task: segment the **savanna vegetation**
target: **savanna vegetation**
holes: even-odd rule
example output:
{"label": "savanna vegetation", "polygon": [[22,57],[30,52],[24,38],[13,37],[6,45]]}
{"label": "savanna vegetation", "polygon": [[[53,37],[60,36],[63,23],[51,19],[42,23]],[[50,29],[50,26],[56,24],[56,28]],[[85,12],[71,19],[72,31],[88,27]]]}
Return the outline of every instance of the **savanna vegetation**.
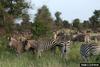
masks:
{"label": "savanna vegetation", "polygon": [[[41,58],[37,58],[36,56],[31,53],[33,52],[27,52],[23,53],[19,56],[16,56],[16,55],[15,51],[13,51],[9,49],[6,47],[7,43],[7,41],[3,36],[3,41],[1,38],[0,41],[0,67],[67,67],[65,66],[70,67],[80,67],[80,64],[82,61],[80,54],[80,46],[82,43],[77,42],[72,45],[71,43],[71,47],[70,52],[69,54],[67,58],[68,59],[63,59],[60,57],[59,50],[56,50],[56,54],[54,55],[52,55],[50,51],[48,51],[44,52]],[[100,57],[98,56],[92,56],[92,57],[89,62],[91,63],[95,62],[93,63],[99,63],[100,61]]]}
{"label": "savanna vegetation", "polygon": [[[28,14],[27,9],[31,9],[31,7],[27,1],[21,0],[0,0],[0,67],[79,67],[80,64],[78,63],[82,62],[82,61],[79,50],[80,50],[80,48],[81,42],[74,43],[74,44],[72,43],[70,48],[70,52],[67,58],[68,59],[62,59],[59,54],[59,50],[57,48],[56,53],[56,55],[52,55],[49,51],[44,52],[41,58],[36,58],[36,56],[31,53],[33,52],[27,52],[23,53],[19,56],[16,56],[15,51],[13,50],[8,49],[7,46],[9,42],[7,39],[7,37],[12,35],[15,32],[22,32],[26,31],[27,32],[31,32],[32,36],[31,39],[36,39],[45,37],[49,37],[48,38],[52,36],[54,31],[56,31],[60,29],[65,29],[67,33],[69,29],[71,34],[73,30],[74,32],[72,33],[85,31],[88,30],[92,32],[90,33],[100,34],[100,10],[95,10],[93,16],[91,16],[88,20],[84,20],[83,22],[78,18],[75,19],[71,22],[70,22],[66,20],[62,20],[61,16],[60,18],[61,12],[57,11],[55,14],[56,19],[54,20],[47,6],[45,5],[43,6],[39,9],[38,10],[33,21],[30,21],[30,16]],[[100,62],[100,57],[98,56],[94,57],[94,55],[91,60],[88,62]],[[23,20],[22,21],[20,24],[14,22],[16,21],[14,20],[18,20],[19,18]]]}

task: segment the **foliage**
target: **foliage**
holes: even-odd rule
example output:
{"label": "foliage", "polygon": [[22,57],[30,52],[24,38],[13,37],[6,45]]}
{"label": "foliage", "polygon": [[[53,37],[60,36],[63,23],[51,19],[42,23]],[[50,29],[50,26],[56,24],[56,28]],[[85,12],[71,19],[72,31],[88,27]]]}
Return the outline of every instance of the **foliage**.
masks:
{"label": "foliage", "polygon": [[66,28],[70,28],[71,26],[71,25],[68,21],[64,20],[63,23],[63,27]]}
{"label": "foliage", "polygon": [[39,9],[37,14],[36,15],[35,20],[33,24],[33,35],[38,37],[42,37],[47,35],[50,34],[51,30],[52,32],[53,26],[53,18],[52,20],[51,15],[48,8],[46,7],[48,6],[43,5],[45,6],[41,6],[43,7]]}
{"label": "foliage", "polygon": [[60,16],[61,14],[62,13],[58,11],[55,13],[56,21],[55,19],[55,24],[57,28],[58,29],[62,28],[63,24],[63,22]]}
{"label": "foliage", "polygon": [[94,14],[93,16],[89,18],[91,24],[91,28],[94,30],[97,30],[95,29],[100,28],[100,10],[96,10],[95,9]]}
{"label": "foliage", "polygon": [[30,22],[30,18],[28,14],[24,14],[22,18],[23,21],[21,23],[21,28],[22,32],[24,30],[32,30],[32,22]]}
{"label": "foliage", "polygon": [[[8,43],[7,40],[7,38],[6,40],[4,36],[3,38],[0,38],[0,67],[68,67],[66,66],[71,67],[79,67],[80,63],[81,61],[82,63],[82,61],[79,50],[80,50],[80,45],[83,44],[78,42],[73,44],[72,44],[70,48],[71,48],[70,51],[69,55],[66,57],[69,59],[64,59],[60,57],[62,56],[58,55],[58,53],[55,55],[51,55],[53,54],[49,51],[43,53],[41,57],[42,58],[36,58],[36,55],[33,55],[32,52],[27,52],[23,53],[19,56],[16,56],[15,51],[13,51],[9,49],[6,47]],[[100,59],[98,59],[98,62],[96,58],[100,58],[100,56],[94,58],[93,56],[92,59],[91,58],[90,63],[94,63],[92,62],[96,63],[99,63],[100,61]]]}
{"label": "foliage", "polygon": [[90,25],[89,21],[84,21],[83,24],[84,29],[89,29],[91,25]]}
{"label": "foliage", "polygon": [[21,16],[24,12],[21,10],[28,8],[29,8],[28,2],[27,4],[24,0],[0,0],[0,2],[2,6],[3,11],[4,11],[10,14],[11,15],[13,15],[15,17]]}
{"label": "foliage", "polygon": [[29,9],[29,6],[27,2],[24,1],[26,0],[0,0],[0,27],[1,25],[4,29],[5,27],[6,32],[9,33],[14,30],[11,29],[13,29],[14,21],[15,19],[23,16],[23,14],[27,14],[27,12],[25,12],[28,7]]}
{"label": "foliage", "polygon": [[80,26],[81,28],[80,24],[81,26],[80,19],[76,18],[78,19],[74,19],[72,23],[74,28],[77,28],[79,31]]}

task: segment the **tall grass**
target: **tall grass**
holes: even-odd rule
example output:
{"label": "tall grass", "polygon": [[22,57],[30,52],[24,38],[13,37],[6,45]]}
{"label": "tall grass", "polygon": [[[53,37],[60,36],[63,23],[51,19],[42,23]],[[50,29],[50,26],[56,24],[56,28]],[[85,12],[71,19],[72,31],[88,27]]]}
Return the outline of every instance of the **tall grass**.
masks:
{"label": "tall grass", "polygon": [[[16,56],[16,55],[15,51],[13,51],[7,48],[6,46],[8,43],[6,39],[5,38],[1,38],[0,41],[0,67],[79,67],[81,61],[80,52],[79,53],[81,43],[76,43],[71,45],[70,53],[69,54],[67,59],[64,59],[59,56],[59,53],[55,55],[52,55],[50,51],[45,52],[43,53],[41,58],[38,58],[30,52],[26,52],[21,54],[20,56]],[[93,62],[96,62],[95,59],[90,60]],[[100,60],[99,58],[98,63]]]}

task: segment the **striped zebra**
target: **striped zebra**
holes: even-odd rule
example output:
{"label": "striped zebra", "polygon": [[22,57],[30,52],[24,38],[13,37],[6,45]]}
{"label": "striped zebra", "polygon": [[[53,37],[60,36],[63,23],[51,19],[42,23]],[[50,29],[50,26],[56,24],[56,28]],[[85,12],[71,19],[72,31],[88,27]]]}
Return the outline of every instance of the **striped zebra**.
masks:
{"label": "striped zebra", "polygon": [[41,53],[52,48],[52,47],[56,45],[56,41],[52,39],[41,39],[37,40],[28,40],[27,45],[25,47],[26,50],[28,50],[32,48],[33,50],[33,52],[37,53],[38,56],[41,56]]}
{"label": "striped zebra", "polygon": [[63,33],[59,33],[55,34],[54,32],[54,37],[52,38],[45,38],[39,39],[34,41],[34,40],[29,41],[31,42],[28,41],[27,45],[25,47],[26,50],[29,50],[31,48],[35,48],[32,50],[36,52],[38,56],[41,56],[41,53],[47,50],[51,49],[52,51],[52,48],[57,46],[61,47],[61,55],[64,56],[65,54],[65,52],[66,54],[69,47],[70,41],[69,42],[69,37],[68,37]]}
{"label": "striped zebra", "polygon": [[36,41],[38,42],[37,53],[38,56],[41,56],[41,53],[52,48],[53,47],[57,44],[55,40],[53,39],[44,39]]}
{"label": "striped zebra", "polygon": [[86,44],[82,44],[80,48],[80,53],[83,60],[83,61],[88,62],[89,61],[89,57],[93,55],[99,55],[100,53],[100,45],[98,45],[95,43],[84,43]]}
{"label": "striped zebra", "polygon": [[63,41],[59,41],[54,39],[40,39],[36,41],[32,40],[31,41],[30,43],[29,40],[25,48],[27,50],[31,48],[34,48],[34,50],[37,54],[39,58],[40,57],[42,52],[46,51],[50,49],[50,51],[53,47],[60,46],[62,48],[61,53],[62,56],[64,56],[67,51],[67,49],[69,45],[70,41],[65,41],[67,42]]}
{"label": "striped zebra", "polygon": [[61,41],[57,42],[57,41],[51,39],[45,40],[39,41],[38,54],[40,57],[42,52],[57,46],[61,47],[61,54],[63,58],[66,52],[67,52],[68,48],[70,42],[68,41],[69,42]]}

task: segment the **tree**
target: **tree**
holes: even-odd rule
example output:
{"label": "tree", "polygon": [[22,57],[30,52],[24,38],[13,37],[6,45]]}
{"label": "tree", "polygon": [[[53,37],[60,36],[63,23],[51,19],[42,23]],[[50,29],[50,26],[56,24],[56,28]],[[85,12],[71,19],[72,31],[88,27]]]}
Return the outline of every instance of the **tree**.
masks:
{"label": "tree", "polygon": [[80,20],[79,19],[75,19],[74,21],[73,19],[72,25],[73,23],[73,27],[79,29],[80,27]]}
{"label": "tree", "polygon": [[63,24],[63,22],[60,16],[61,14],[62,13],[57,11],[55,14],[56,19],[55,22],[56,25],[58,29],[61,28],[62,28]]}
{"label": "tree", "polygon": [[68,21],[64,20],[63,23],[63,27],[66,28],[70,28],[71,25],[70,24]]}
{"label": "tree", "polygon": [[27,2],[24,1],[26,0],[0,0],[0,20],[1,18],[0,22],[1,20],[0,25],[5,28],[5,30],[9,31],[7,30],[12,31],[11,28],[13,28],[14,20],[15,19],[21,17],[22,17],[23,14],[26,14],[25,10],[28,8],[29,8],[29,6]]}
{"label": "tree", "polygon": [[33,35],[37,37],[42,37],[47,35],[48,37],[49,33],[50,35],[52,30],[53,26],[52,28],[53,22],[53,18],[52,20],[51,15],[48,8],[46,8],[48,7],[44,5],[44,6],[41,7],[43,8],[38,9],[38,13],[36,15],[35,19],[33,20],[35,20],[33,24]]}
{"label": "tree", "polygon": [[28,30],[32,30],[32,22],[30,22],[30,18],[29,15],[25,14],[26,15],[23,15],[21,24],[21,28],[23,31]]}
{"label": "tree", "polygon": [[95,29],[100,28],[100,10],[96,10],[95,9],[94,14],[93,16],[89,18],[89,20],[91,24],[91,28],[94,30],[97,30]]}
{"label": "tree", "polygon": [[88,20],[87,22],[86,19],[83,23],[84,30],[85,29],[89,29],[90,28],[90,24]]}
{"label": "tree", "polygon": [[24,1],[26,0],[0,0],[0,3],[2,6],[3,11],[7,12],[9,14],[15,16],[13,17],[18,17],[23,16],[21,15],[25,13],[23,11],[28,8],[29,8],[29,4],[26,2]]}

